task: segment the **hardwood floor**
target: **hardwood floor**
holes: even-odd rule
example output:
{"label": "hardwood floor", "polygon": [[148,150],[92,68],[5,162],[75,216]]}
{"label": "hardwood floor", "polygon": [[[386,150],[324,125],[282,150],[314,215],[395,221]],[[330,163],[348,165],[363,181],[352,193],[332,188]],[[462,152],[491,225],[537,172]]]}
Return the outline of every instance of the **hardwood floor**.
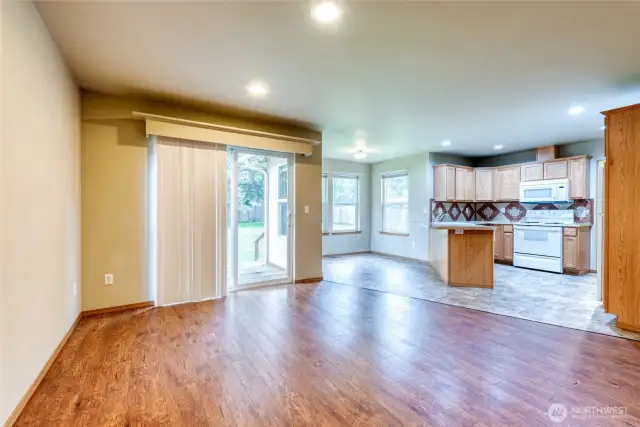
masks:
{"label": "hardwood floor", "polygon": [[[15,425],[20,426],[403,426],[521,426],[554,425],[547,414],[550,403],[562,403],[570,410],[564,425],[640,425],[640,344],[629,340],[553,326],[323,281],[319,284],[290,285],[237,292],[222,300],[128,312],[83,319]],[[571,407],[625,406],[627,418],[572,420]]]}

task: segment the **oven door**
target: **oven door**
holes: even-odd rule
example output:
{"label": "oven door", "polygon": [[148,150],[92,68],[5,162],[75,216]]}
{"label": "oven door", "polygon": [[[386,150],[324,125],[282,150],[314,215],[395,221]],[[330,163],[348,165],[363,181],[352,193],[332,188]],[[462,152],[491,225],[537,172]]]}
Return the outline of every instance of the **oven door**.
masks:
{"label": "oven door", "polygon": [[514,225],[514,252],[517,253],[543,256],[548,257],[562,257],[562,227],[527,226],[525,225]]}
{"label": "oven door", "polygon": [[528,185],[523,183],[520,187],[520,202],[552,202],[557,200],[557,185],[553,184],[546,184]]}

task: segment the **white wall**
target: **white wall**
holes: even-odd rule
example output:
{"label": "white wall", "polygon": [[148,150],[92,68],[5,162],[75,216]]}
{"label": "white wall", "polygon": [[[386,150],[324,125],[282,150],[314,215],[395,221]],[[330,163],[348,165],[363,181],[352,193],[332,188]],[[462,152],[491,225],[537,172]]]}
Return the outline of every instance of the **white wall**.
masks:
{"label": "white wall", "polygon": [[[80,181],[80,141],[79,92],[57,49],[33,4],[29,2],[2,0],[1,124],[0,197],[0,422],[4,424],[80,313]],[[73,282],[78,283],[75,296]]]}
{"label": "white wall", "polygon": [[[597,193],[597,161],[604,159],[604,139],[582,142],[559,146],[559,157],[567,157],[581,155],[589,155],[593,157],[590,160],[589,177],[590,181],[589,186],[589,198],[595,201]],[[595,209],[594,207],[593,217],[594,223],[591,229],[590,244],[590,268],[594,271],[597,267],[597,260],[596,256],[597,244],[597,229],[595,225]]]}
{"label": "white wall", "polygon": [[330,255],[359,252],[366,252],[371,250],[371,165],[367,164],[330,159],[323,159],[322,168],[324,172],[357,174],[359,176],[360,218],[360,227],[362,232],[359,234],[335,235],[324,235],[322,239],[322,251],[323,255]]}
{"label": "white wall", "polygon": [[[429,161],[429,152],[421,154],[398,158],[379,163],[373,165],[371,172],[371,202],[372,206],[371,251],[428,261],[428,250],[430,210],[429,202],[433,192],[433,169]],[[408,237],[384,235],[380,233],[382,222],[381,195],[381,173],[398,171],[407,170],[409,174],[409,214],[410,228]]]}
{"label": "white wall", "polygon": [[278,183],[278,170],[279,166],[287,163],[287,159],[274,157],[268,157],[268,164],[267,168],[268,180],[268,202],[267,213],[268,253],[267,262],[283,268],[287,268],[287,236],[279,236],[279,222]]}

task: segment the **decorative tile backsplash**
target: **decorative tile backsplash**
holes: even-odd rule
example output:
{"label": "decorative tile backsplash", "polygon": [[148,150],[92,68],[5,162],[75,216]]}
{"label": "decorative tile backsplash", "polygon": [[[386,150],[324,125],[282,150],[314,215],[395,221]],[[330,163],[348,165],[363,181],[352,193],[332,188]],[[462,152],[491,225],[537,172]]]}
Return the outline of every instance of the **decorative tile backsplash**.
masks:
{"label": "decorative tile backsplash", "polygon": [[457,203],[445,203],[432,201],[432,220],[435,220],[440,214],[445,213],[444,221],[469,221],[473,220],[494,221],[505,221],[516,222],[520,221],[525,217],[527,210],[574,210],[574,219],[576,223],[593,223],[593,200],[589,199],[584,199],[571,202],[561,203],[522,204],[517,202]]}

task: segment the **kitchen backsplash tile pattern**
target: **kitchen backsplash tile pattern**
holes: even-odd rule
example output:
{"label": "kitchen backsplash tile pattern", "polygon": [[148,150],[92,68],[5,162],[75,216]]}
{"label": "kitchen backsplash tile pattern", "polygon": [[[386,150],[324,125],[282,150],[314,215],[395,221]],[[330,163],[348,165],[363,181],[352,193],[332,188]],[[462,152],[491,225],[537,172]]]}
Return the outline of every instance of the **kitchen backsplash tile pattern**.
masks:
{"label": "kitchen backsplash tile pattern", "polygon": [[593,223],[593,200],[589,199],[583,200],[574,200],[573,202],[561,203],[522,204],[518,202],[498,203],[489,202],[485,203],[449,203],[438,202],[432,201],[432,220],[436,219],[438,215],[445,213],[444,221],[469,221],[473,220],[494,221],[504,221],[517,222],[524,219],[527,210],[574,210],[574,219],[576,223]]}

